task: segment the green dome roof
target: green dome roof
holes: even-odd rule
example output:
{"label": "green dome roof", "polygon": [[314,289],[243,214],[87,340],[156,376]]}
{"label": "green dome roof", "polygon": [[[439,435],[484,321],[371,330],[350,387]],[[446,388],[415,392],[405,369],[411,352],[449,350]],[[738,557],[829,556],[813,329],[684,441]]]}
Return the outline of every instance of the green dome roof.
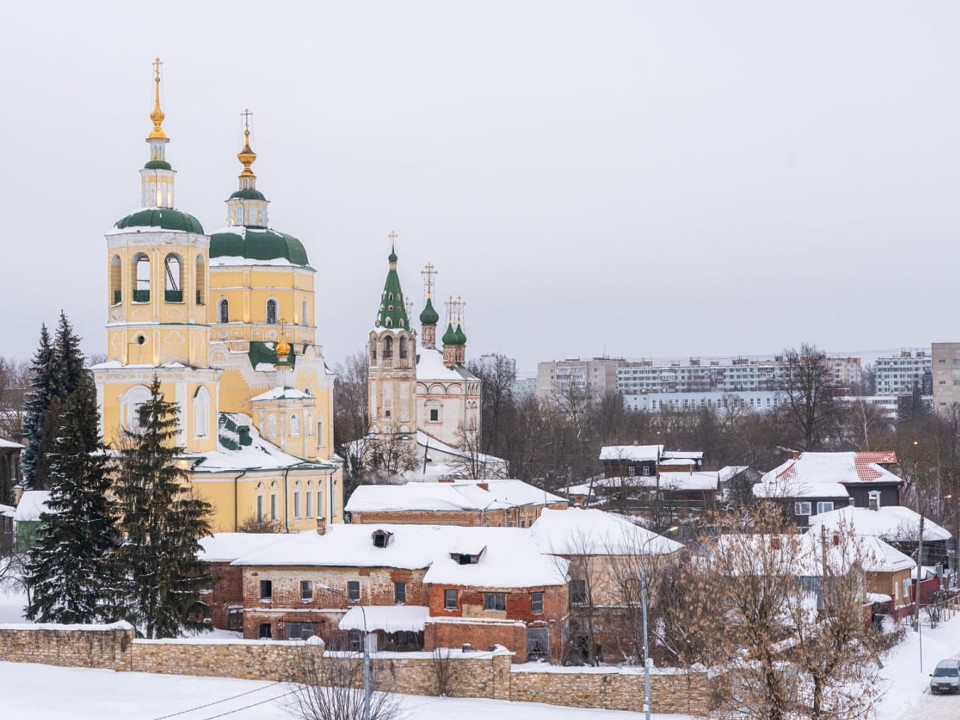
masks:
{"label": "green dome roof", "polygon": [[192,215],[173,209],[145,209],[137,211],[119,220],[114,226],[119,229],[142,227],[156,227],[167,230],[203,234],[204,231],[199,221]]}
{"label": "green dome roof", "polygon": [[230,195],[230,199],[237,198],[247,200],[256,200],[265,201],[266,199],[262,192],[252,188],[244,188],[236,191]]}
{"label": "green dome roof", "polygon": [[430,298],[428,297],[426,304],[419,317],[421,324],[426,325],[436,325],[439,320],[439,315],[433,306]]}
{"label": "green dome roof", "polygon": [[459,322],[454,333],[455,337],[455,345],[464,346],[466,345],[467,339],[465,334],[462,329],[461,324],[460,326]]}
{"label": "green dome roof", "polygon": [[452,346],[457,344],[457,337],[455,332],[451,324],[448,324],[447,330],[444,333],[442,337],[442,342],[444,346]]}
{"label": "green dome roof", "polygon": [[267,228],[241,227],[234,230],[212,233],[209,252],[211,260],[218,257],[241,257],[251,260],[264,260],[285,259],[295,265],[309,267],[309,262],[303,244],[295,237]]}
{"label": "green dome roof", "polygon": [[167,162],[163,160],[151,160],[144,165],[144,169],[153,169],[168,170],[172,170],[172,166]]}

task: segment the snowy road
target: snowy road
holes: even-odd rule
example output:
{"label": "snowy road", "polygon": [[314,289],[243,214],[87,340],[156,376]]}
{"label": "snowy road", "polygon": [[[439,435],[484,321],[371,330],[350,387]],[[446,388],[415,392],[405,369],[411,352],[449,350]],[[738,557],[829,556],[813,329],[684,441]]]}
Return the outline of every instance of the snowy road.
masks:
{"label": "snowy road", "polygon": [[913,720],[919,718],[926,720],[957,720],[960,716],[960,695],[931,695],[928,690],[919,698],[914,701],[909,708],[900,716],[900,720]]}

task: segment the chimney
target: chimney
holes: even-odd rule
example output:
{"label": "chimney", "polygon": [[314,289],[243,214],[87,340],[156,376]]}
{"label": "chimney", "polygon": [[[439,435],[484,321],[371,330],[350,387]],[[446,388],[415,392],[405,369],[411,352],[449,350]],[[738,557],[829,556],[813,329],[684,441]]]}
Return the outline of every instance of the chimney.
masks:
{"label": "chimney", "polygon": [[848,506],[851,507],[855,507],[855,500],[852,496],[848,498]]}
{"label": "chimney", "polygon": [[793,451],[793,459],[796,460],[800,459],[800,457],[802,453],[799,451],[794,450],[796,451]]}
{"label": "chimney", "polygon": [[773,550],[781,550],[781,541],[779,536],[772,536],[770,542],[770,548]]}
{"label": "chimney", "polygon": [[840,535],[838,532],[834,532],[832,538],[832,542],[834,546],[839,546],[840,544]]}
{"label": "chimney", "polygon": [[326,518],[322,516],[317,518],[317,526],[316,530],[318,535],[322,536],[325,535],[326,529]]}

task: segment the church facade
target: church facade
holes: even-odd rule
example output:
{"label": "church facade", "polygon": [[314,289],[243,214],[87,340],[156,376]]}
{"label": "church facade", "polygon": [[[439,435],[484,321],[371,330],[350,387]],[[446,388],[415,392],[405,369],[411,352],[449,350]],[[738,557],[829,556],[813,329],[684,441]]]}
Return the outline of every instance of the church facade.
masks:
{"label": "church facade", "polygon": [[138,407],[149,397],[148,385],[157,377],[164,395],[179,406],[178,444],[186,450],[181,461],[189,474],[193,493],[213,505],[213,531],[235,531],[254,520],[287,532],[315,527],[317,521],[342,522],[342,473],[333,451],[333,377],[325,365],[322,347],[316,343],[314,272],[301,241],[268,226],[268,200],[257,188],[248,122],[245,130],[238,189],[227,198],[227,227],[208,235],[194,216],[175,208],[175,173],[165,154],[169,139],[162,128],[159,61],[156,66],[153,129],[148,137],[149,159],[141,171],[141,208],[120,220],[107,235],[107,361],[94,367],[104,441],[114,445],[138,425]]}
{"label": "church facade", "polygon": [[371,437],[406,446],[423,474],[456,475],[487,475],[489,460],[497,460],[497,474],[501,474],[502,461],[479,454],[481,391],[481,380],[466,368],[466,336],[462,327],[462,302],[450,299],[446,328],[438,348],[436,340],[440,317],[433,304],[433,267],[429,264],[423,273],[426,279],[426,303],[419,317],[421,331],[419,337],[409,321],[408,301],[402,290],[398,272],[398,257],[393,246],[388,259],[388,271],[376,319],[368,338],[368,413]]}

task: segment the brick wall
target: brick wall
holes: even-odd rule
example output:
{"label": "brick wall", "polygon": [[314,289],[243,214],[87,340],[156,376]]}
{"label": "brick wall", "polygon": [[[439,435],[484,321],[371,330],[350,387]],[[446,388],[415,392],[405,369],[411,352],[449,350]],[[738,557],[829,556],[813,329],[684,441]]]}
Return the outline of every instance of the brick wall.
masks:
{"label": "brick wall", "polygon": [[218,628],[228,628],[227,616],[230,608],[242,606],[243,600],[242,592],[243,588],[243,571],[241,567],[236,567],[227,562],[209,563],[209,570],[213,578],[211,592],[203,594],[202,600],[210,606],[210,614],[213,625]]}
{"label": "brick wall", "polygon": [[406,524],[429,525],[448,525],[474,527],[483,525],[494,526],[503,526],[505,522],[504,510],[493,510],[485,513],[478,511],[415,511],[393,512],[389,511],[369,512],[351,512],[351,520],[352,524]]}
{"label": "brick wall", "polygon": [[467,619],[445,620],[427,620],[424,633],[424,650],[429,651],[439,648],[462,648],[467,642],[476,650],[488,650],[496,645],[501,645],[514,653],[517,661],[523,662],[526,658],[526,627],[521,623],[509,621],[471,621]]}
{"label": "brick wall", "polygon": [[[75,626],[0,626],[0,661],[41,663],[55,665],[153,673],[194,675],[275,681],[290,680],[304,663],[304,653],[323,652],[320,645],[273,641],[133,640],[133,630],[124,624],[80,629]],[[540,666],[511,665],[512,655],[503,651],[466,653],[453,650],[449,662],[453,663],[455,679],[447,691],[451,696],[484,698],[639,711],[643,705],[643,675],[639,671],[595,668],[542,670]],[[710,684],[704,674],[658,671],[651,675],[651,705],[654,712],[705,715],[709,710]],[[379,653],[373,663],[375,682],[381,687],[408,694],[433,695],[437,690],[434,660],[429,653]],[[438,622],[434,632],[443,632]]]}

